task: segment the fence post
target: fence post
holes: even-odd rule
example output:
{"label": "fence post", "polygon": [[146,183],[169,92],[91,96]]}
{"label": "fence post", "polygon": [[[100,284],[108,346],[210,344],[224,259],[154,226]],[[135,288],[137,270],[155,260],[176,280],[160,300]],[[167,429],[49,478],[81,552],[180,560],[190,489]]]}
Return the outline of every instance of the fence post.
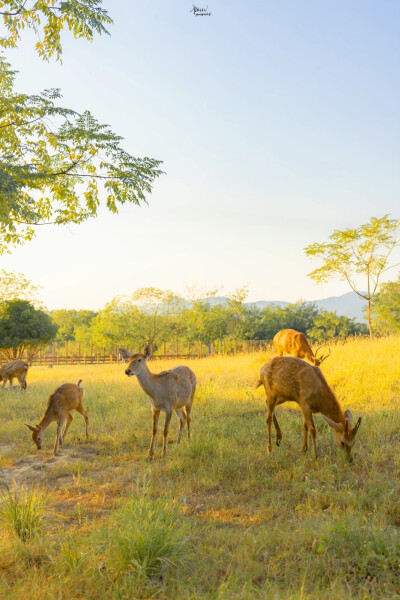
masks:
{"label": "fence post", "polygon": [[189,340],[188,345],[188,359],[190,359],[190,355],[191,345]]}
{"label": "fence post", "polygon": [[110,354],[110,364],[114,363],[113,362],[113,356],[114,355]]}
{"label": "fence post", "polygon": [[105,347],[103,347],[103,362],[105,363],[106,362],[105,359]]}
{"label": "fence post", "polygon": [[176,340],[176,353],[177,359],[179,355],[178,344],[178,340]]}

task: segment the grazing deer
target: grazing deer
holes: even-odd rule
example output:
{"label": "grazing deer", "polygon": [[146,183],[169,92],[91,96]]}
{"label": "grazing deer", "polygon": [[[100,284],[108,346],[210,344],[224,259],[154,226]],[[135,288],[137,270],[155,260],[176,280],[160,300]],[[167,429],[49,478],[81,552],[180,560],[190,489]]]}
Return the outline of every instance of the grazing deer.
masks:
{"label": "grazing deer", "polygon": [[273,341],[279,356],[281,356],[285,353],[303,359],[305,358],[314,365],[318,366],[329,356],[330,352],[327,355],[317,358],[317,352],[321,347],[318,348],[314,354],[304,334],[292,329],[286,329],[280,331],[274,336]]}
{"label": "grazing deer", "polygon": [[147,365],[147,361],[151,356],[151,350],[148,344],[142,353],[132,354],[127,350],[121,348],[120,352],[123,357],[130,360],[129,364],[124,373],[129,377],[136,375],[140,385],[151,401],[153,426],[151,441],[148,456],[151,461],[154,454],[154,448],[158,426],[160,410],[166,413],[163,437],[163,457],[166,453],[168,430],[173,411],[175,411],[180,420],[180,426],[177,443],[181,440],[182,431],[186,421],[188,432],[188,439],[190,439],[191,410],[196,388],[196,377],[192,370],[185,366],[179,366],[171,370],[163,371],[156,374],[150,372]]}
{"label": "grazing deer", "polygon": [[[45,430],[52,422],[57,421],[57,430],[54,448],[54,455],[57,456],[58,447],[63,445],[66,434],[73,419],[70,411],[75,410],[81,414],[85,420],[86,430],[86,440],[88,439],[89,433],[89,421],[87,413],[83,407],[82,401],[83,397],[83,389],[80,385],[83,380],[79,380],[78,384],[67,383],[62,385],[58,388],[49,396],[46,411],[37,425],[33,426],[25,424],[28,429],[32,432],[32,439],[36,444],[37,448],[41,450]],[[62,429],[65,422],[65,428],[62,434]]]}
{"label": "grazing deer", "polygon": [[316,433],[312,415],[320,412],[333,430],[337,445],[346,452],[348,460],[352,461],[351,452],[361,421],[361,416],[353,427],[353,417],[351,411],[347,410],[343,413],[335,396],[326,381],[320,369],[310,365],[300,359],[291,357],[275,357],[262,367],[260,373],[260,378],[256,386],[264,385],[267,397],[268,454],[271,452],[271,424],[273,420],[276,431],[276,443],[279,447],[282,436],[274,411],[277,406],[287,401],[297,402],[303,412],[304,424],[302,451],[307,452],[307,438],[309,432],[315,451],[315,457],[318,457],[316,442]]}
{"label": "grazing deer", "polygon": [[3,383],[3,389],[6,385],[7,381],[11,382],[10,383],[10,388],[13,389],[13,379],[17,378],[20,384],[21,390],[25,390],[27,386],[26,379],[27,373],[29,366],[24,360],[16,359],[2,366],[0,370],[0,379]]}

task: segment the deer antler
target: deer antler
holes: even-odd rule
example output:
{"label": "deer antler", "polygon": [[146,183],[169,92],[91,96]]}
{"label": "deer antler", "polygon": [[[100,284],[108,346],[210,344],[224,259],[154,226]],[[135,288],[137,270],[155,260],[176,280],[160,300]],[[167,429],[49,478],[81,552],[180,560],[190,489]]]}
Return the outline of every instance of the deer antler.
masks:
{"label": "deer antler", "polygon": [[[331,350],[332,349],[328,348],[328,353],[325,355],[320,355],[322,356],[318,359],[321,364],[326,358],[328,358],[331,352]],[[315,357],[317,357],[317,353],[320,348],[322,348],[322,346],[320,346],[316,351],[314,354]]]}

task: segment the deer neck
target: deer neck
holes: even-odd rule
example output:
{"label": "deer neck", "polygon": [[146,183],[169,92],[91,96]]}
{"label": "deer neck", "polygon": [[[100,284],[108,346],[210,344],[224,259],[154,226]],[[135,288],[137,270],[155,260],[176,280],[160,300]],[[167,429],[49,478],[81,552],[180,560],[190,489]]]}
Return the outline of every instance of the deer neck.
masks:
{"label": "deer neck", "polygon": [[140,385],[147,395],[153,397],[156,390],[156,384],[154,375],[150,372],[148,368],[146,363],[145,363],[140,373],[136,375]]}
{"label": "deer neck", "polygon": [[52,422],[56,420],[47,410],[46,412],[41,418],[38,424],[36,425],[39,427],[44,431]]}
{"label": "deer neck", "polygon": [[329,396],[323,410],[320,412],[336,423],[345,423],[345,418],[342,411],[340,406],[335,396],[331,390],[329,390],[330,392]]}

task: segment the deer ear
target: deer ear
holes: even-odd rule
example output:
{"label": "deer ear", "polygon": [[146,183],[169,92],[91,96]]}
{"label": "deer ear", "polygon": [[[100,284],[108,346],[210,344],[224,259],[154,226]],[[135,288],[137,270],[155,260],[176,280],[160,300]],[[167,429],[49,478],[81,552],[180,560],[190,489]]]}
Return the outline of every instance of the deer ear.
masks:
{"label": "deer ear", "polygon": [[330,427],[336,431],[341,433],[343,431],[343,427],[342,424],[338,423],[335,422],[330,419],[324,415],[322,415],[323,417]]}
{"label": "deer ear", "polygon": [[31,431],[36,431],[37,429],[37,428],[28,424],[25,424],[26,427]]}
{"label": "deer ear", "polygon": [[350,423],[351,426],[353,426],[353,416],[350,410],[349,409],[345,411],[344,414],[345,419],[347,419]]}
{"label": "deer ear", "polygon": [[362,418],[360,417],[359,417],[355,426],[353,430],[354,435],[356,434],[358,430],[361,423]]}
{"label": "deer ear", "polygon": [[126,360],[132,357],[132,353],[130,353],[127,349],[121,348],[119,348],[118,351],[121,357],[125,360]]}
{"label": "deer ear", "polygon": [[146,362],[152,355],[152,352],[149,344],[147,344],[144,349],[143,354],[145,358]]}

